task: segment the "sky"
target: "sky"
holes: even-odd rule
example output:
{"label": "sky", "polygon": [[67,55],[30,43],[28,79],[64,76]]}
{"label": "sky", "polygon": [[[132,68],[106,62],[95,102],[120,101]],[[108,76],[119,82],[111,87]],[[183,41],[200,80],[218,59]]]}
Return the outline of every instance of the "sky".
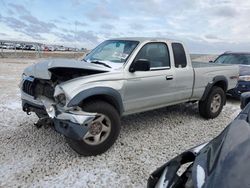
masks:
{"label": "sky", "polygon": [[76,47],[84,47],[91,49],[104,40],[111,38],[122,37],[161,37],[183,41],[192,53],[221,53],[225,51],[250,51],[250,1],[242,0],[137,0],[34,0],[0,0],[0,40],[19,40],[45,43]]}

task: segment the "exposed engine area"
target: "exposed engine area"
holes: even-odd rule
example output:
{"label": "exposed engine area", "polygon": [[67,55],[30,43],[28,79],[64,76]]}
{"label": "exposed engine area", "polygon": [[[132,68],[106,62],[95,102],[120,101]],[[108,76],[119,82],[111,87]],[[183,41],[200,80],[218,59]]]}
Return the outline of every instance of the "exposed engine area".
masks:
{"label": "exposed engine area", "polygon": [[106,71],[89,70],[85,69],[73,68],[53,68],[48,70],[52,73],[52,78],[50,79],[54,82],[59,82],[57,83],[65,82],[65,81],[73,79],[78,77],[91,75],[100,73],[104,73]]}
{"label": "exposed engine area", "polygon": [[51,80],[48,80],[36,78],[29,79],[24,81],[23,86],[22,88],[24,92],[32,96],[36,97],[40,95],[45,96],[52,99],[54,94],[55,86],[66,81],[73,79],[78,77],[91,75],[105,72],[104,71],[88,70],[84,69],[72,68],[53,68],[49,70],[51,73]]}
{"label": "exposed engine area", "polygon": [[36,97],[40,95],[45,96],[49,98],[53,98],[54,93],[55,83],[52,82],[52,81],[37,79],[35,79],[34,86],[34,96]]}

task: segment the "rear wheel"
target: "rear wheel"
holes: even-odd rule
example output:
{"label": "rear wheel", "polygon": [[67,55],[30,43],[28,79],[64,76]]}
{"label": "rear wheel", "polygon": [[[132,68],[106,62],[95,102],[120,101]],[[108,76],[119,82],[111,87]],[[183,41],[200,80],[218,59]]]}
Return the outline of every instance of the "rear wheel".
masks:
{"label": "rear wheel", "polygon": [[211,89],[211,90],[207,97],[204,101],[199,101],[199,112],[201,116],[208,119],[210,118],[214,118],[218,116],[221,112],[226,99],[226,96],[224,91],[222,88],[215,86]]}
{"label": "rear wheel", "polygon": [[74,140],[66,137],[68,143],[70,147],[78,153],[85,156],[96,155],[100,154],[106,151],[113,145],[117,138],[119,134],[120,130],[120,118],[118,113],[116,109],[110,104],[106,102],[102,101],[90,101],[82,106],[83,111],[90,112],[96,112],[97,114],[96,118],[91,122],[89,126],[89,130],[81,140]]}

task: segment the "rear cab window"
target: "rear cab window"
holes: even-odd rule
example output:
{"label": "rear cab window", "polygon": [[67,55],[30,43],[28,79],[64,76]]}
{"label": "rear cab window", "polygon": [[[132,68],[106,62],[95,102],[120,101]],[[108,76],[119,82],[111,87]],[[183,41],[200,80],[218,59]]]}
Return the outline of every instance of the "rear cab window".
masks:
{"label": "rear cab window", "polygon": [[175,67],[178,68],[185,68],[187,66],[187,62],[186,55],[183,45],[180,43],[172,43],[173,54],[174,56]]}

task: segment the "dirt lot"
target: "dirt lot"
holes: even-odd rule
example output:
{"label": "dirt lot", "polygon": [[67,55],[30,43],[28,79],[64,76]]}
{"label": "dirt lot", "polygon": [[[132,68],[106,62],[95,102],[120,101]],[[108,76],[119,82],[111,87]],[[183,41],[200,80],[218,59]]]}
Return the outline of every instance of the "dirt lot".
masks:
{"label": "dirt lot", "polygon": [[122,125],[121,134],[115,144],[108,152],[96,157],[80,157],[65,144],[65,139],[50,128],[44,128],[37,129],[33,124],[38,120],[34,114],[27,116],[21,109],[20,94],[18,86],[23,68],[37,61],[33,59],[0,59],[0,171],[0,187],[28,187],[32,186],[37,187],[49,187],[47,186],[59,187],[145,187],[148,176],[151,172],[171,158],[186,149],[203,142],[208,141],[218,134],[239,112],[239,102],[235,101],[229,100],[222,113],[218,118],[211,120],[204,120],[198,115],[197,104],[185,104],[129,116],[122,119]]}

